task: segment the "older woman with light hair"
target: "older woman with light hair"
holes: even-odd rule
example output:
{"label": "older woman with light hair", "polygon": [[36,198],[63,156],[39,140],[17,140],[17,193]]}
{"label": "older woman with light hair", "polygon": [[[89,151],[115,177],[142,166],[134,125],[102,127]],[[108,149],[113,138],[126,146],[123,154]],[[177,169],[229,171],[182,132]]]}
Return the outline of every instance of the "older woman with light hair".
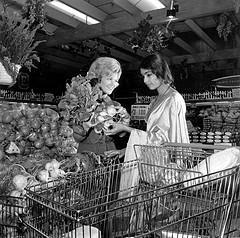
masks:
{"label": "older woman with light hair", "polygon": [[98,82],[100,86],[100,87],[105,94],[110,95],[117,86],[118,88],[119,83],[118,82],[122,73],[121,65],[120,64],[116,59],[109,57],[99,57],[92,63],[87,74],[89,78],[96,78],[100,81]]}
{"label": "older woman with light hair", "polygon": [[[96,83],[99,84],[100,88],[104,95],[105,100],[111,100],[109,96],[119,85],[119,81],[122,71],[120,63],[116,59],[109,57],[99,57],[92,63],[86,76],[91,79]],[[78,152],[89,151],[93,152],[97,154],[102,154],[107,151],[116,150],[116,147],[114,143],[113,138],[104,134],[97,134],[91,127],[89,130],[86,137],[82,141],[82,136],[78,136],[78,128],[77,125],[74,129],[74,134],[73,134],[75,141],[79,143]]]}

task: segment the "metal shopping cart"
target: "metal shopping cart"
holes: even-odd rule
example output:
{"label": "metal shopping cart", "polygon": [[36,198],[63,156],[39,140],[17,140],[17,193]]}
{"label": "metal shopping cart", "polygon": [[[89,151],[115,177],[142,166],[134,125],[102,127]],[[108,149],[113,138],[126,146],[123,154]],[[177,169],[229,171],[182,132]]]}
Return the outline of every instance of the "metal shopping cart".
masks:
{"label": "metal shopping cart", "polygon": [[31,236],[31,229],[24,225],[23,219],[24,219],[26,212],[26,207],[25,200],[24,198],[9,196],[0,196],[0,237],[3,238],[30,238],[34,236]]}
{"label": "metal shopping cart", "polygon": [[[152,153],[147,153],[148,147],[142,146],[142,155],[147,155],[148,160],[141,159],[112,165],[74,176],[52,184],[41,187],[36,186],[29,189],[26,196],[27,206],[29,210],[28,217],[25,221],[34,231],[34,237],[74,238],[91,237],[175,237],[174,235],[188,234],[197,237],[210,236],[214,234],[220,235],[222,224],[226,224],[232,199],[235,195],[238,175],[238,168],[234,168],[209,174],[206,157],[217,148],[206,145],[204,149],[188,146],[167,144],[159,147],[151,147]],[[137,178],[132,185],[125,187],[121,185],[126,175]],[[165,160],[167,165],[154,163],[156,155]],[[205,168],[206,176],[196,170],[199,163]]]}
{"label": "metal shopping cart", "polygon": [[60,238],[64,237],[68,238],[77,237],[109,237],[108,232],[111,232],[111,219],[108,212],[107,212],[110,208],[115,206],[115,203],[118,199],[118,190],[121,172],[125,170],[137,169],[138,161],[131,161],[121,164],[112,164],[108,166],[99,168],[91,171],[68,177],[53,183],[48,183],[41,186],[34,186],[28,189],[26,196],[27,206],[29,209],[29,216],[25,221],[35,232],[34,237],[49,237]]}

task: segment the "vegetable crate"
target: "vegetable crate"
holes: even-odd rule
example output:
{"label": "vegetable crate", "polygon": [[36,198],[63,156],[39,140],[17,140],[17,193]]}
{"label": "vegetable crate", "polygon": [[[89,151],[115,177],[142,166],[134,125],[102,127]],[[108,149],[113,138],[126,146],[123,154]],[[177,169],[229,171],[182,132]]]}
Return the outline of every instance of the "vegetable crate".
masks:
{"label": "vegetable crate", "polygon": [[[161,231],[175,231],[175,225],[182,223],[182,229],[175,232],[182,233],[197,234],[198,230],[192,230],[186,225],[196,218],[199,222],[203,219],[204,225],[195,223],[191,226],[199,227],[199,235],[203,230],[208,221],[215,233],[220,233],[220,223],[227,223],[228,211],[232,205],[231,201],[235,188],[238,172],[236,168],[214,173],[209,173],[210,167],[208,157],[215,149],[223,149],[222,145],[217,147],[205,145],[204,149],[190,145],[183,145],[167,144],[159,147],[135,146],[136,154],[140,159],[119,164],[115,164],[77,175],[65,178],[61,181],[41,187],[37,186],[31,187],[27,192],[28,219],[24,221],[34,230],[34,237],[72,238],[77,237],[130,237],[147,237],[153,234],[157,236],[158,232],[163,238],[165,233],[161,234]],[[219,224],[211,223],[209,218],[205,221],[205,217],[211,217],[212,213],[217,213]],[[162,163],[156,162],[157,156]]]}
{"label": "vegetable crate", "polygon": [[29,238],[33,237],[33,233],[31,233],[32,230],[23,222],[24,218],[26,215],[26,204],[24,199],[22,198],[18,198],[10,196],[0,196],[0,237],[3,238]]}

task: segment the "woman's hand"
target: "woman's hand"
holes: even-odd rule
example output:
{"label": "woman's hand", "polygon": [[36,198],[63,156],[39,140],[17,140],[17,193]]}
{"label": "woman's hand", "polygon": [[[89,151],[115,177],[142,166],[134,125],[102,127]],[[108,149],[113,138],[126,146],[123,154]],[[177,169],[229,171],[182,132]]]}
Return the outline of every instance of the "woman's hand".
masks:
{"label": "woman's hand", "polygon": [[121,132],[129,132],[129,133],[131,132],[131,128],[128,126],[124,124],[120,123],[112,123],[109,127],[104,129],[104,133],[107,135],[113,135],[117,134]]}
{"label": "woman's hand", "polygon": [[112,150],[104,152],[104,155],[108,157],[112,157],[116,155],[119,155],[119,159],[120,158],[124,157],[125,153],[125,147],[124,149],[118,150]]}

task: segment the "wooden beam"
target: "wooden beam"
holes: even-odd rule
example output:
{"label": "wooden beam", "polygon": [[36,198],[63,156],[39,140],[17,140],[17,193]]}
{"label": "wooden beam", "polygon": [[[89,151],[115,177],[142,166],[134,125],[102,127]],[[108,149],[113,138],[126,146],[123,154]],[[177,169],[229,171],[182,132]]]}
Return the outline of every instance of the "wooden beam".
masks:
{"label": "wooden beam", "polygon": [[206,43],[214,50],[218,49],[216,44],[202,29],[191,19],[186,19],[188,20],[185,20],[186,25],[188,25],[192,31],[193,31]]}
{"label": "wooden beam", "polygon": [[135,54],[141,57],[145,57],[147,54],[147,53],[141,50],[139,50],[135,53],[133,49],[128,45],[127,44],[127,43],[121,40],[116,37],[110,35],[108,36],[103,36],[99,38],[114,45],[120,48],[130,52],[133,54]]}
{"label": "wooden beam", "polygon": [[59,28],[57,26],[52,24],[48,22],[46,22],[46,24],[44,26],[44,30],[45,30],[47,34],[54,34],[54,32]]}
{"label": "wooden beam", "polygon": [[170,57],[172,57],[176,55],[176,53],[175,53],[171,50],[167,49],[169,48],[165,48],[161,51],[162,53],[162,54],[169,58]]}
{"label": "wooden beam", "polygon": [[177,37],[175,38],[174,38],[173,42],[177,45],[182,48],[187,52],[191,54],[195,54],[196,52],[194,48],[186,42],[181,39],[182,38]]}
{"label": "wooden beam", "polygon": [[[131,56],[115,49],[108,47],[110,48],[111,56],[112,56],[126,62],[138,62],[139,60],[134,57]],[[100,43],[100,44],[98,48],[99,51],[103,52],[106,50],[104,49],[106,46]],[[87,43],[89,47],[94,47],[94,45],[95,45],[93,41],[91,41]]]}
{"label": "wooden beam", "polygon": [[37,48],[37,51],[46,54],[56,56],[62,58],[64,58],[70,60],[74,62],[83,62],[89,59],[89,58],[83,55],[75,54],[66,52],[66,51],[60,49],[54,48],[47,48],[41,45]]}
{"label": "wooden beam", "polygon": [[214,61],[227,59],[240,58],[240,48],[236,48],[232,49],[218,50],[209,54],[209,52],[202,53],[191,55],[187,55],[175,56],[171,58],[171,63],[174,64],[180,64],[183,60],[187,60],[187,64],[199,63],[200,62]]}
{"label": "wooden beam", "polygon": [[[63,34],[59,35],[56,35],[49,39],[47,44],[50,46],[57,45],[63,43],[94,38],[106,35],[122,32],[129,31],[137,28],[139,22],[149,14],[151,14],[152,18],[151,24],[158,24],[167,22],[168,20],[166,17],[166,9],[160,9],[149,12],[140,14],[139,16],[127,16],[119,18],[107,20],[99,24],[91,25],[84,29],[80,28],[75,29],[67,31]],[[178,21],[205,16],[211,14],[215,14],[220,12],[233,10],[233,5],[231,1],[221,0],[206,0],[202,1],[196,0],[182,0],[179,5],[180,11],[177,13]]]}
{"label": "wooden beam", "polygon": [[62,2],[90,16],[100,21],[101,21],[105,20],[108,15],[109,14],[107,14],[98,8],[94,6],[83,0],[61,0],[61,2]]}
{"label": "wooden beam", "polygon": [[69,67],[77,69],[79,69],[80,71],[81,67],[81,63],[82,64],[85,62],[81,62],[77,63],[67,59],[61,58],[60,57],[46,54],[45,56],[44,54],[44,58],[48,59],[48,60],[59,64],[66,65]]}
{"label": "wooden beam", "polygon": [[134,15],[141,14],[141,11],[136,7],[128,2],[129,1],[123,0],[113,0],[113,3],[117,5],[129,13],[129,14]]}
{"label": "wooden beam", "polygon": [[236,68],[236,63],[234,61],[230,62],[229,62],[226,60],[218,60],[220,61],[215,61],[213,64],[205,63],[192,64],[191,67],[191,72],[197,73],[198,72],[202,72],[204,66],[204,71],[207,72],[213,72],[227,70],[235,70]]}
{"label": "wooden beam", "polygon": [[75,19],[75,18],[64,13],[54,8],[49,6],[45,6],[46,14],[49,18],[56,20],[68,26],[75,28],[79,25],[79,20]]}

